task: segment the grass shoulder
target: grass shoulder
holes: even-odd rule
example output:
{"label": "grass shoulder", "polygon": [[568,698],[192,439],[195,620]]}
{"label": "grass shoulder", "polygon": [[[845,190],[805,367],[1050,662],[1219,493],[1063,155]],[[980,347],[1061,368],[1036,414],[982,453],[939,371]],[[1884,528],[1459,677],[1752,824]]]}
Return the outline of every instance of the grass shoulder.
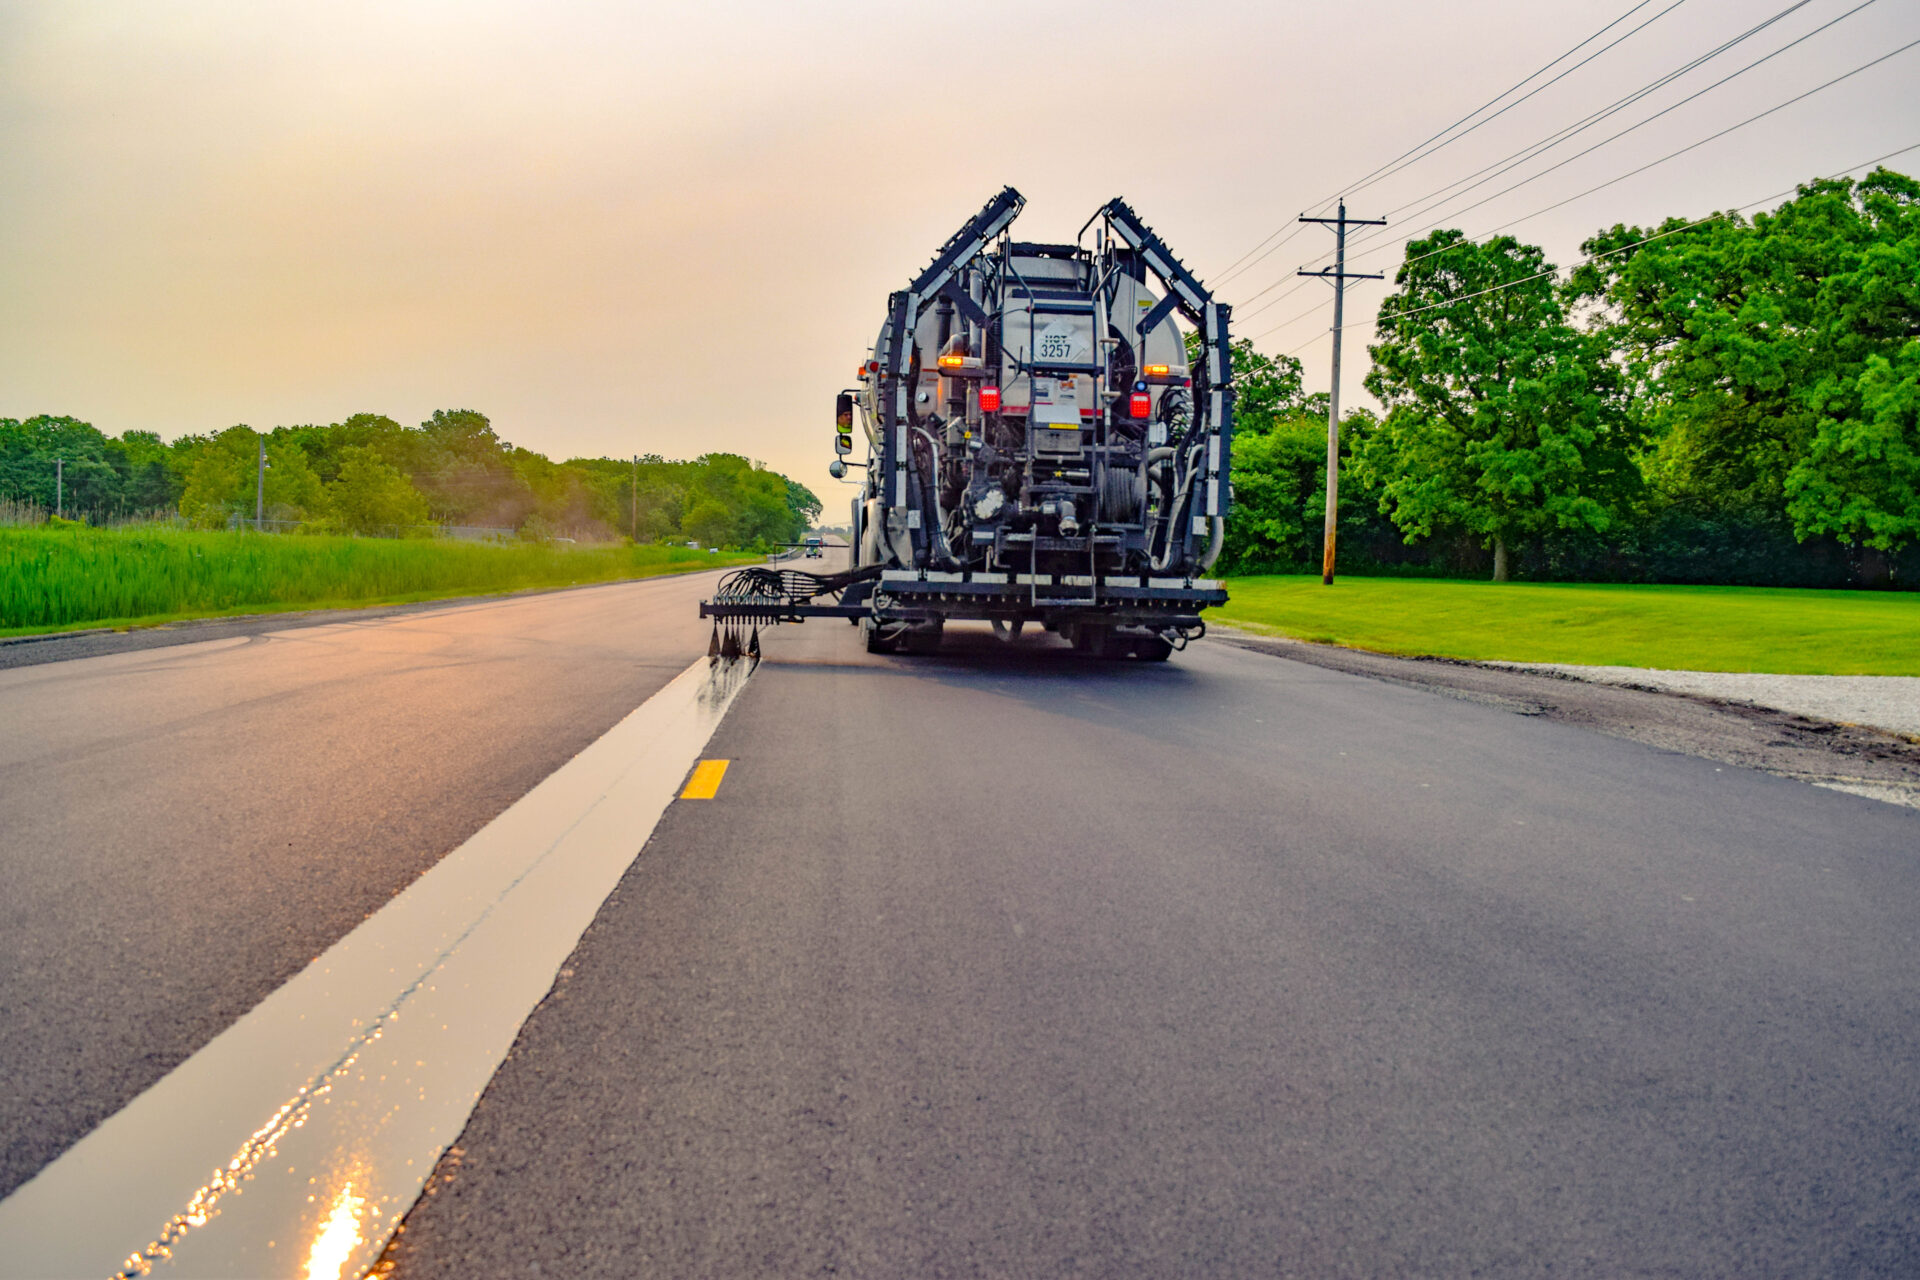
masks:
{"label": "grass shoulder", "polygon": [[1451,580],[1344,577],[1329,588],[1311,574],[1233,578],[1230,603],[1211,615],[1226,623],[1301,639],[1390,653],[1498,661],[1543,662],[1733,672],[1920,676],[1920,593],[1677,585],[1494,583]]}
{"label": "grass shoulder", "polygon": [[0,637],[39,634],[78,629],[140,627],[196,618],[392,604],[593,584],[756,562],[760,556],[657,545],[500,544],[139,528],[125,530],[0,528]]}

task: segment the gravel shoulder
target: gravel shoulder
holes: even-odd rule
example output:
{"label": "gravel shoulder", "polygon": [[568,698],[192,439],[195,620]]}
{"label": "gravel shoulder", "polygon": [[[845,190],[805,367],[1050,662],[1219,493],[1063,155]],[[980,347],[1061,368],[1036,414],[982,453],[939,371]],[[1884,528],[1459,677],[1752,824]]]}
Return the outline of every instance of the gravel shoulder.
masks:
{"label": "gravel shoulder", "polygon": [[[1453,659],[1396,657],[1213,626],[1208,639],[1330,669],[1382,679],[1584,727],[1664,749],[1770,773],[1884,801],[1920,808],[1920,723],[1904,728],[1920,716],[1920,677],[1792,677],[1471,662]],[[1827,693],[1799,681],[1842,680]],[[1896,727],[1876,728],[1873,722],[1893,719]],[[1875,708],[1883,703],[1896,707],[1897,716]],[[1882,689],[1881,682],[1897,682],[1897,691]]]}
{"label": "gravel shoulder", "polygon": [[1578,680],[1746,703],[1842,724],[1866,726],[1908,737],[1920,737],[1920,677],[1769,674],[1674,670],[1565,664],[1495,663],[1490,665],[1555,674]]}

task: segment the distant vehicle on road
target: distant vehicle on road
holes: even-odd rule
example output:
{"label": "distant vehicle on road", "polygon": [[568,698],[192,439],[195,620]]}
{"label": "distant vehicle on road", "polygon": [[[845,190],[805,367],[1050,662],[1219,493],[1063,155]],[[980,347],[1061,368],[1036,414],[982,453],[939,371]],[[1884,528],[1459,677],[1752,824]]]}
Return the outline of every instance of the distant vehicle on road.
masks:
{"label": "distant vehicle on road", "polygon": [[[1221,551],[1228,508],[1233,406],[1229,313],[1123,200],[1108,201],[1069,244],[1016,241],[1008,232],[1025,199],[1007,187],[953,235],[905,289],[892,295],[874,346],[859,363],[856,388],[838,394],[832,476],[863,467],[862,495],[852,504],[850,568],[832,576],[753,568],[724,581],[702,615],[755,625],[837,615],[863,625],[869,652],[936,648],[947,620],[985,620],[1005,639],[1031,624],[1057,632],[1085,654],[1159,661],[1205,631],[1200,612],[1227,601],[1221,583],[1205,578]],[[866,437],[867,461],[849,462],[857,433]],[[1192,359],[1182,322],[1195,332]]]}
{"label": "distant vehicle on road", "polygon": [[806,558],[821,558],[823,554],[823,543],[821,538],[815,537],[809,537],[804,544],[804,554]]}

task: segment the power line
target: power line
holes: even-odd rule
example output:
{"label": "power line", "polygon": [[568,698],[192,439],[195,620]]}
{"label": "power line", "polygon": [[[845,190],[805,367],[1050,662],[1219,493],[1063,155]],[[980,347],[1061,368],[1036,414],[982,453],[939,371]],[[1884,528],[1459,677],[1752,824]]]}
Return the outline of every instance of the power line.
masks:
{"label": "power line", "polygon": [[1270,333],[1286,328],[1318,311],[1320,304],[1316,302],[1313,306],[1285,321],[1279,323],[1262,332],[1258,337],[1263,337]]}
{"label": "power line", "polygon": [[[1693,222],[1665,230],[1625,245],[1583,258],[1566,269],[1570,272],[1581,267],[1664,238],[1690,230],[1733,214],[1742,213],[1799,192],[1801,183],[1731,210],[1716,212]],[[1395,313],[1396,319],[1448,306],[1557,274],[1560,269],[1556,267],[1455,298]],[[1825,176],[1822,181],[1835,179],[1920,149],[1919,141],[1869,160],[1860,162]],[[1294,356],[1330,333],[1329,329],[1284,354]],[[1377,320],[1357,321],[1342,327],[1353,328],[1378,326]],[[1285,326],[1276,326],[1247,340],[1255,341]],[[1468,241],[1461,241],[1447,247],[1452,248]]]}
{"label": "power line", "polygon": [[[1528,75],[1514,85],[1446,127],[1431,137],[1418,144],[1414,147],[1391,160],[1368,175],[1364,175],[1360,181],[1364,184],[1370,184],[1380,174],[1382,169],[1395,164],[1453,130],[1487,109],[1530,81],[1559,63],[1612,28],[1653,1],[1651,0],[1640,0],[1640,3],[1635,4],[1624,13],[1575,45],[1548,63]],[[1283,244],[1297,234],[1301,228],[1301,224],[1297,223],[1284,224],[1268,235],[1228,266],[1216,282],[1216,286],[1224,283],[1238,273],[1242,263],[1259,251],[1277,236],[1280,236],[1284,230],[1289,233],[1281,239],[1280,243]],[[1684,3],[1684,0],[1676,0],[1676,3],[1648,22],[1650,22],[1670,11],[1680,3]],[[1329,197],[1316,203],[1315,208],[1325,204],[1333,197]],[[1268,254],[1261,254],[1261,258],[1254,261],[1263,260]],[[1578,65],[1585,65],[1585,61],[1592,61],[1591,57]],[[1280,244],[1275,244],[1272,249],[1277,249]],[[1248,263],[1249,268],[1256,263]],[[1576,67],[1569,69],[1569,72],[1578,68]],[[1290,225],[1293,230],[1287,231]],[[1269,254],[1274,250],[1268,250]],[[1614,47],[1610,44],[1608,48]],[[1648,24],[1643,23],[1642,27]],[[1642,28],[1635,28],[1636,31]],[[1593,56],[1598,57],[1597,53]]]}
{"label": "power line", "polygon": [[[1735,47],[1807,5],[1812,0],[1797,0],[1785,8],[1706,52],[1690,60],[1603,108],[1530,144],[1475,172],[1388,211],[1386,216],[1390,218],[1413,205],[1432,200],[1415,218],[1421,217],[1429,211],[1478,188],[1573,137]],[[1649,121],[1705,94],[1869,6],[1878,0],[1865,0],[1862,3],[1732,74],[1631,127],[1561,163],[1568,163]],[[1364,257],[1414,238],[1417,232],[1388,243],[1360,250],[1355,257]],[[1283,276],[1241,302],[1241,308],[1281,284],[1289,277]],[[1281,293],[1274,303],[1296,291],[1297,287]],[[1529,178],[1508,188],[1512,190],[1533,179]],[[1245,314],[1254,315],[1267,308],[1263,306]],[[1550,167],[1534,177],[1551,171]],[[1430,231],[1437,222],[1425,229]]]}
{"label": "power line", "polygon": [[[1257,258],[1250,262],[1245,269],[1249,269],[1264,260],[1283,246],[1295,236],[1299,233],[1300,226],[1297,222],[1289,225],[1293,228],[1287,231],[1287,234],[1283,236],[1268,249]],[[1287,229],[1283,227],[1272,233],[1246,254],[1243,254],[1239,261],[1245,261],[1247,257],[1260,249],[1261,245],[1266,244],[1268,240],[1272,240],[1275,235],[1279,235],[1281,230]],[[1234,275],[1240,272],[1229,270],[1217,283],[1216,287],[1222,286]]]}
{"label": "power line", "polygon": [[[1638,175],[1765,118],[1911,49],[1920,44],[1920,38],[1906,44],[1776,105],[1667,154],[1580,192],[1555,202],[1521,217],[1509,220],[1474,237],[1478,239],[1512,228]],[[1361,251],[1353,256],[1358,259],[1404,244],[1435,229],[1439,223],[1434,223],[1418,232],[1413,232],[1394,241]],[[1456,212],[1453,216],[1466,212],[1525,184],[1524,181]],[[1407,259],[1401,266],[1407,266],[1445,250],[1439,249]],[[1268,329],[1258,336],[1265,336],[1275,330]]]}
{"label": "power line", "polygon": [[[1442,221],[1449,221],[1514,191],[1564,167],[1625,136],[1745,74],[1876,2],[1878,0],[1864,0],[1861,4],[1713,83],[1681,99],[1602,140],[1514,183],[1495,193],[1449,213]],[[1913,45],[1909,45],[1876,59],[1804,93],[1693,145],[1698,146],[1792,104],[1873,66]],[[1470,187],[1426,206],[1411,217],[1416,220],[1424,217],[1434,209],[1474,189]],[[1382,245],[1362,252],[1373,253],[1392,246]],[[1499,172],[1504,173],[1524,162],[1522,159]],[[1415,232],[1404,238],[1401,242],[1422,233]],[[1474,186],[1484,185],[1491,177]],[[1429,225],[1427,229],[1437,226],[1436,222]],[[1653,163],[1661,163],[1671,155]]]}
{"label": "power line", "polygon": [[[1476,189],[1549,150],[1729,50],[1805,6],[1812,0],[1798,0],[1770,17],[1593,114],[1531,144],[1482,169],[1388,211],[1389,219],[1412,205],[1433,200],[1412,217],[1417,220],[1433,210]],[[1573,161],[1710,92],[1878,1],[1867,0],[1733,73],[1596,144],[1448,216],[1452,218],[1510,192]],[[1356,252],[1356,258],[1362,258],[1406,242],[1440,225],[1437,220],[1421,230]],[[1286,280],[1284,276],[1242,302],[1242,307]],[[1246,314],[1256,315],[1264,306]]]}
{"label": "power line", "polygon": [[[1264,288],[1243,300],[1237,307],[1243,309],[1254,301],[1290,279],[1294,279],[1298,270],[1315,264],[1327,258],[1330,254],[1322,253],[1298,263],[1293,271],[1281,276]],[[1284,292],[1260,307],[1246,313],[1250,315],[1273,305],[1301,286],[1296,282],[1295,287]]]}
{"label": "power line", "polygon": [[[1602,55],[1680,6],[1686,0],[1675,0],[1669,6],[1609,44],[1550,80],[1540,85],[1474,125],[1434,147],[1382,173],[1376,170],[1377,176],[1371,175],[1359,185],[1350,190],[1349,194],[1390,176],[1455,142],[1509,111]],[[1799,6],[1812,0],[1799,0]]]}
{"label": "power line", "polygon": [[1920,45],[1919,38],[1885,55],[1776,106],[1631,171],[1531,213],[1506,225],[1511,226],[1555,210],[1567,204],[1639,174],[1715,140],[1782,109],[1899,54]]}
{"label": "power line", "polygon": [[[1391,216],[1484,175],[1490,175],[1484,180],[1489,182],[1516,165],[1543,153],[1653,93],[1731,49],[1808,4],[1812,0],[1796,0],[1796,2],[1738,35],[1610,104],[1606,107],[1452,183],[1404,203],[1388,212]],[[1803,40],[1878,0],[1867,0],[1857,8],[1802,36]],[[1791,48],[1791,44],[1774,51],[1769,57]],[[1449,199],[1466,193],[1458,190]],[[1700,92],[1710,92],[1717,84]],[[1734,74],[1741,74],[1756,63]],[[1515,161],[1515,165],[1508,165],[1507,161]],[[1499,173],[1489,173],[1497,168]]]}

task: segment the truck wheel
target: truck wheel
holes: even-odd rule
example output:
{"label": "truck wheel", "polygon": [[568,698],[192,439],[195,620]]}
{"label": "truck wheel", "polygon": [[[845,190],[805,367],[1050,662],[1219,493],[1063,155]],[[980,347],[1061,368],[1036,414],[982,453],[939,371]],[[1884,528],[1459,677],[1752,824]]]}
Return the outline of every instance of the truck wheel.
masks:
{"label": "truck wheel", "polygon": [[893,654],[899,646],[900,634],[899,628],[889,629],[870,623],[864,625],[866,653],[875,654]]}
{"label": "truck wheel", "polygon": [[1076,652],[1088,656],[1111,656],[1112,642],[1112,633],[1110,628],[1104,625],[1091,623],[1073,623],[1069,638]]}
{"label": "truck wheel", "polygon": [[901,652],[924,655],[937,652],[943,639],[943,619],[922,626],[909,628],[902,636],[899,647]]}
{"label": "truck wheel", "polygon": [[1152,662],[1166,662],[1173,652],[1172,644],[1156,636],[1148,636],[1137,640],[1134,645],[1134,654],[1139,659]]}

